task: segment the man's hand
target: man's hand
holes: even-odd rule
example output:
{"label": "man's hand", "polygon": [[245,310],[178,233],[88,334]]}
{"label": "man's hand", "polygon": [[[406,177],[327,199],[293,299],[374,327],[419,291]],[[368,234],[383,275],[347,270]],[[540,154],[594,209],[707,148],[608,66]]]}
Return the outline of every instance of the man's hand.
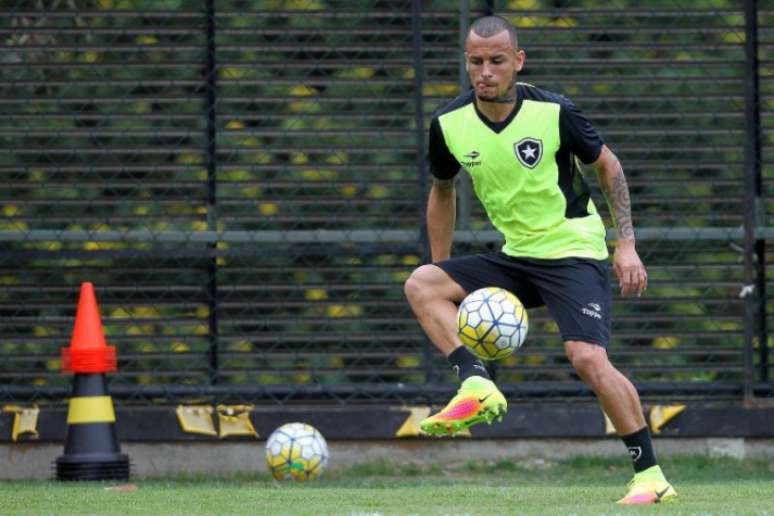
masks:
{"label": "man's hand", "polygon": [[647,289],[648,278],[646,270],[636,251],[633,240],[619,240],[616,247],[613,258],[613,268],[619,282],[621,295],[626,296],[630,294],[636,293],[638,297]]}

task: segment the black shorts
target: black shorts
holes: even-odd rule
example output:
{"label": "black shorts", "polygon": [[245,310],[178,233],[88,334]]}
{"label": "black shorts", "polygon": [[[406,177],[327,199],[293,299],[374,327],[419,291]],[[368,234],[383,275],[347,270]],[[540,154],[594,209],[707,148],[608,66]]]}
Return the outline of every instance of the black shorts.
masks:
{"label": "black shorts", "polygon": [[608,261],[604,260],[569,258],[551,260],[511,257],[501,252],[492,252],[461,257],[433,263],[443,270],[468,293],[484,287],[494,286],[503,288],[515,294],[528,309],[545,305],[558,325],[563,341],[576,340],[607,346],[609,342],[611,331],[611,292]]}

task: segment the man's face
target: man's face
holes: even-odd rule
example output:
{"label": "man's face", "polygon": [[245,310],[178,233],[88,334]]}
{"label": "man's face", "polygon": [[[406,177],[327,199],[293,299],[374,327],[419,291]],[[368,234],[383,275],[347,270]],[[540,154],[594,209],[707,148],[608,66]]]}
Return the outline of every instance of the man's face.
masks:
{"label": "man's face", "polygon": [[515,74],[522,69],[524,63],[525,55],[523,51],[515,49],[507,31],[503,30],[495,35],[485,38],[472,31],[468,34],[466,45],[466,66],[471,84],[478,99],[491,102],[508,98],[510,87],[515,79]]}

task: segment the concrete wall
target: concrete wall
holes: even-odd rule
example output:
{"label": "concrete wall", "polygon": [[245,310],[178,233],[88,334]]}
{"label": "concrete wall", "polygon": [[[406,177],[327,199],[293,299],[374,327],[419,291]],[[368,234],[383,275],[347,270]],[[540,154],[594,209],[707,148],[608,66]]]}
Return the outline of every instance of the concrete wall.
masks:
{"label": "concrete wall", "polygon": [[[622,443],[616,439],[545,439],[495,440],[458,438],[445,440],[412,439],[381,441],[329,441],[330,456],[329,469],[345,467],[361,462],[387,460],[401,463],[412,462],[456,464],[472,459],[482,460],[501,459],[560,459],[578,455],[618,457],[626,459],[626,453]],[[262,472],[266,470],[264,455],[264,440],[251,442],[241,441],[182,443],[122,443],[122,452],[128,454],[131,460],[133,477],[206,473],[213,474]],[[672,438],[660,438],[655,441],[657,454],[662,457],[674,454],[694,454],[740,458],[774,458],[774,439],[712,438],[708,439]],[[63,444],[27,442],[0,444],[0,479],[53,478],[53,461],[63,453]]]}

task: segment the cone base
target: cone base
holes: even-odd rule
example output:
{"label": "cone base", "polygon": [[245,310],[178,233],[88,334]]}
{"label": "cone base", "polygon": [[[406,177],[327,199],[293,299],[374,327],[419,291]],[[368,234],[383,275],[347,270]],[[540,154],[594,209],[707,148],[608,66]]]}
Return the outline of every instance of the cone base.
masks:
{"label": "cone base", "polygon": [[81,460],[69,458],[64,456],[60,457],[56,460],[56,472],[57,480],[64,481],[88,481],[111,480],[128,480],[130,475],[130,467],[128,455],[117,454],[113,456],[113,460]]}

